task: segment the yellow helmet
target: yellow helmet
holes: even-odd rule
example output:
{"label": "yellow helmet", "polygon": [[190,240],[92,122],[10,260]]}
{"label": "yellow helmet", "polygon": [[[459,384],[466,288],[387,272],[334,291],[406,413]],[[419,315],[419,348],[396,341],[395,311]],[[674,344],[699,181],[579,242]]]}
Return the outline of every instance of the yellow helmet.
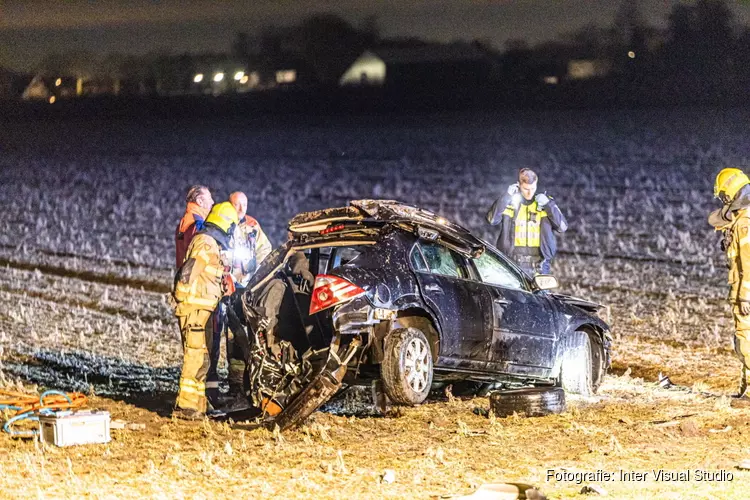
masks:
{"label": "yellow helmet", "polygon": [[227,202],[223,202],[214,205],[211,210],[205,221],[206,223],[210,223],[218,227],[227,233],[229,233],[233,225],[237,225],[239,222],[237,211],[231,203]]}
{"label": "yellow helmet", "polygon": [[714,196],[722,199],[723,202],[727,203],[733,200],[743,186],[750,184],[750,179],[742,170],[735,168],[725,168],[717,175],[714,188]]}

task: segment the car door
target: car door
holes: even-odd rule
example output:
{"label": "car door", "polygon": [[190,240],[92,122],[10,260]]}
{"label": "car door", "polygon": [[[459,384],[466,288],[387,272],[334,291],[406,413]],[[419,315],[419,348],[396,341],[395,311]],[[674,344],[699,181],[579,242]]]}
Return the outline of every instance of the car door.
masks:
{"label": "car door", "polygon": [[492,316],[482,307],[483,284],[472,280],[466,259],[459,254],[438,243],[426,241],[419,241],[412,251],[412,262],[423,297],[440,322],[442,332],[441,343],[441,363],[454,364],[462,360],[472,360],[486,363],[489,359],[489,351],[491,339],[491,326]]}
{"label": "car door", "polygon": [[490,359],[493,363],[494,369],[504,372],[544,377],[548,375],[554,362],[554,346],[557,336],[556,311],[551,299],[544,293],[531,291],[526,281],[515,268],[502,258],[488,249],[480,257],[471,259],[475,269],[485,286],[487,303],[491,305],[493,313],[493,329]]}

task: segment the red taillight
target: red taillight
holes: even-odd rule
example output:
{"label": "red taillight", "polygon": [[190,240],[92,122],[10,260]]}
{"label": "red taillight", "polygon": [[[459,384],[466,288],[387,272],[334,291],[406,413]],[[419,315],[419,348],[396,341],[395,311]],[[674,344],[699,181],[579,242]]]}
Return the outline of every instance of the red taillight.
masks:
{"label": "red taillight", "polygon": [[330,226],[320,231],[319,232],[320,235],[324,235],[339,231],[344,229],[345,228],[345,224],[337,224],[339,225]]}
{"label": "red taillight", "polygon": [[320,311],[355,298],[365,293],[365,290],[344,279],[330,275],[320,275],[316,277],[312,294],[309,313],[312,315]]}

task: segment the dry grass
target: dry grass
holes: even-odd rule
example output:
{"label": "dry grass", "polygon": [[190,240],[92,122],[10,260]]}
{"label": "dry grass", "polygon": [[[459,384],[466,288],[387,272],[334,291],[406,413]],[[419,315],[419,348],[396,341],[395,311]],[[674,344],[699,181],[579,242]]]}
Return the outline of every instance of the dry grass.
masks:
{"label": "dry grass", "polygon": [[[571,228],[559,241],[564,252],[554,266],[565,291],[601,302],[615,335],[613,371],[596,399],[570,401],[567,413],[536,419],[487,419],[472,412],[487,399],[440,401],[392,412],[387,418],[346,418],[317,412],[302,428],[279,435],[266,431],[234,429],[222,423],[186,423],[165,418],[173,396],[133,394],[123,400],[92,397],[92,406],[110,410],[114,417],[147,424],[145,431],[115,430],[110,444],[61,449],[0,436],[0,491],[21,497],[300,498],[425,498],[468,493],[484,482],[519,481],[535,484],[552,498],[576,497],[582,485],[546,481],[547,469],[593,470],[727,469],[735,475],[731,483],[610,482],[603,485],[615,498],[743,498],[749,474],[733,467],[750,456],[748,410],[731,409],[726,395],[734,392],[739,364],[731,352],[731,319],[725,300],[724,270],[715,235],[703,221],[711,206],[711,176],[727,161],[745,165],[748,120],[744,113],[702,110],[649,113],[551,113],[468,120],[413,120],[406,124],[317,124],[313,126],[224,123],[192,125],[114,123],[3,125],[0,159],[0,197],[4,211],[0,255],[0,385],[8,384],[41,359],[33,353],[41,347],[54,355],[73,350],[96,356],[108,368],[136,367],[147,378],[161,376],[159,390],[174,389],[174,380],[163,381],[180,362],[178,332],[161,294],[171,282],[173,228],[181,212],[183,189],[192,183],[210,183],[216,200],[238,188],[251,192],[249,208],[276,244],[284,238],[286,221],[296,213],[366,197],[395,198],[433,209],[494,241],[495,233],[483,220],[484,213],[529,156],[541,162],[544,183],[568,217]],[[695,391],[666,391],[653,385],[660,371]],[[395,482],[381,482],[385,470],[395,471]]]}
{"label": "dry grass", "polygon": [[[610,482],[602,484],[615,498],[642,498],[648,495],[663,498],[742,498],[749,473],[736,470],[735,465],[750,454],[747,444],[749,410],[731,409],[727,397],[713,398],[676,390],[663,390],[636,375],[658,369],[670,371],[676,358],[705,372],[681,372],[672,376],[674,382],[687,382],[709,391],[730,392],[737,361],[725,354],[702,356],[676,347],[621,343],[615,371],[630,368],[628,375],[609,376],[598,398],[570,400],[566,414],[533,419],[514,417],[499,419],[480,417],[472,411],[488,405],[487,399],[457,399],[398,410],[385,418],[356,418],[317,413],[303,427],[280,435],[264,430],[237,430],[224,423],[174,421],[136,406],[94,397],[91,406],[108,409],[115,417],[146,424],[146,431],[115,430],[110,444],[63,449],[0,437],[0,490],[23,496],[148,497],[207,498],[211,497],[352,498],[429,498],[471,491],[484,482],[518,481],[535,484],[552,498],[575,497],[581,485],[545,481],[548,468],[581,471],[724,469],[734,473],[734,481],[708,483]],[[388,468],[395,472],[396,481],[388,485],[379,480]],[[662,425],[673,420],[677,425]]]}

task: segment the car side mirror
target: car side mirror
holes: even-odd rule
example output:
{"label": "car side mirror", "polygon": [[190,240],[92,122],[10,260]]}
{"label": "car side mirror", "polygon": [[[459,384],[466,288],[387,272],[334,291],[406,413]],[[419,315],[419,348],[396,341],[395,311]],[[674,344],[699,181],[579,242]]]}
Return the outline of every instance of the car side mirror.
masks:
{"label": "car side mirror", "polygon": [[533,280],[536,287],[542,290],[549,290],[553,289],[558,288],[559,284],[557,278],[552,275],[536,275]]}

